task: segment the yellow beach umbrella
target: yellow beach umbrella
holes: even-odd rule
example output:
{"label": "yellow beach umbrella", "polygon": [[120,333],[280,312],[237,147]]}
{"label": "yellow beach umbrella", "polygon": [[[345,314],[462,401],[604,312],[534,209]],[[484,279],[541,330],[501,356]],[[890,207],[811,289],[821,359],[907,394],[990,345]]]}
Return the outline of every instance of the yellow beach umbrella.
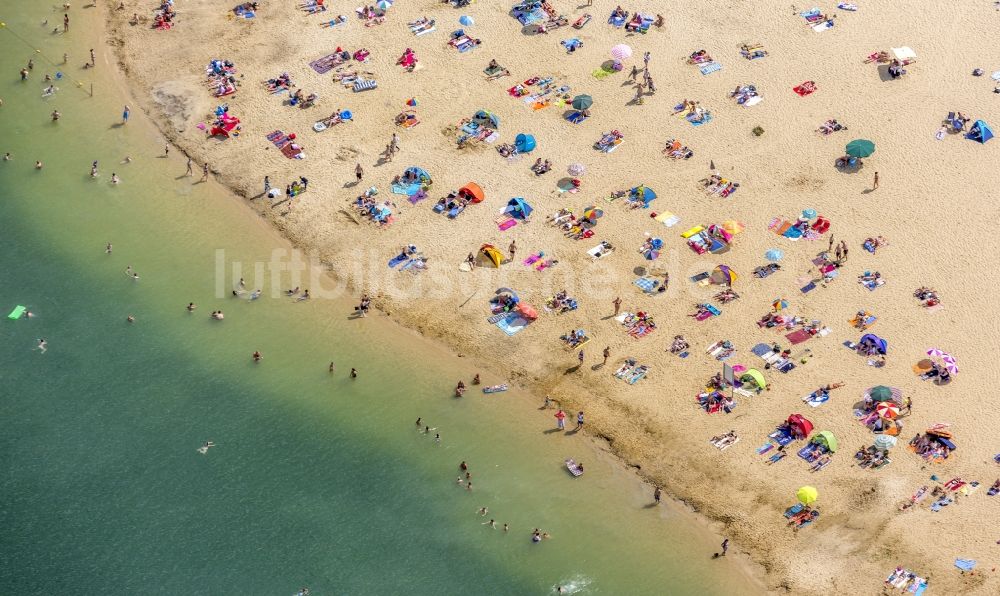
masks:
{"label": "yellow beach umbrella", "polygon": [[796,496],[801,503],[805,505],[809,505],[815,502],[818,498],[818,491],[816,488],[809,486],[803,486],[797,491]]}

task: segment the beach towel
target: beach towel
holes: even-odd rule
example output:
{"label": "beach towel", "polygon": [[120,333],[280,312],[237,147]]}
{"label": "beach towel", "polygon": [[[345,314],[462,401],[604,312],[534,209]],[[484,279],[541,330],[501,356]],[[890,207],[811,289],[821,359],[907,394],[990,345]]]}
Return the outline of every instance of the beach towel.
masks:
{"label": "beach towel", "polygon": [[294,148],[292,144],[289,143],[281,147],[281,153],[290,159],[304,159],[305,155],[303,153],[301,148]]}
{"label": "beach towel", "polygon": [[806,341],[812,337],[808,331],[802,330],[797,330],[786,335],[785,337],[794,345],[796,345],[805,341]]}
{"label": "beach towel", "polygon": [[353,92],[359,92],[369,90],[377,88],[377,82],[373,79],[359,79],[353,84]]}
{"label": "beach towel", "polygon": [[517,225],[517,221],[513,218],[507,218],[502,221],[498,222],[498,229],[501,231],[505,231]]}
{"label": "beach towel", "polygon": [[652,293],[660,283],[656,280],[648,277],[638,277],[633,283],[640,288],[643,292],[648,293]]}
{"label": "beach towel", "polygon": [[829,394],[825,392],[821,392],[808,395],[801,399],[808,405],[812,407],[818,407],[825,403],[829,400]]}
{"label": "beach towel", "polygon": [[393,183],[391,186],[391,193],[411,196],[416,194],[421,190],[422,186],[419,182],[409,184]]}
{"label": "beach towel", "polygon": [[410,258],[406,254],[401,253],[392,259],[388,263],[388,267],[393,268]]}
{"label": "beach towel", "polygon": [[763,97],[758,95],[748,99],[742,104],[744,108],[751,107],[756,105],[763,101]]}
{"label": "beach towel", "polygon": [[516,313],[506,313],[506,315],[495,322],[496,326],[502,330],[507,336],[512,336],[524,329],[528,325],[528,321]]}
{"label": "beach towel", "polygon": [[592,72],[592,76],[597,79],[602,79],[608,77],[616,71],[611,70],[607,70],[603,68],[598,68]]}
{"label": "beach towel", "polygon": [[977,563],[975,560],[967,559],[962,559],[960,558],[955,560],[955,566],[960,569],[964,571],[970,571],[974,569]]}
{"label": "beach towel", "polygon": [[309,63],[309,66],[319,74],[325,74],[344,61],[338,53],[333,53],[313,61]]}
{"label": "beach towel", "polygon": [[817,24],[812,25],[812,29],[817,32],[821,32],[834,27],[834,23],[831,19]]}
{"label": "beach towel", "polygon": [[663,212],[658,214],[654,219],[667,227],[671,227],[675,225],[680,222],[680,219],[681,218],[670,212]]}
{"label": "beach towel", "polygon": [[698,69],[702,75],[707,75],[718,71],[722,69],[722,64],[717,62],[709,62]]}
{"label": "beach towel", "polygon": [[699,126],[708,123],[712,121],[712,116],[709,112],[705,112],[700,120],[692,120],[691,118],[687,118],[687,121],[693,126]]}
{"label": "beach towel", "polygon": [[807,293],[813,290],[817,287],[815,283],[811,282],[799,290],[803,293]]}

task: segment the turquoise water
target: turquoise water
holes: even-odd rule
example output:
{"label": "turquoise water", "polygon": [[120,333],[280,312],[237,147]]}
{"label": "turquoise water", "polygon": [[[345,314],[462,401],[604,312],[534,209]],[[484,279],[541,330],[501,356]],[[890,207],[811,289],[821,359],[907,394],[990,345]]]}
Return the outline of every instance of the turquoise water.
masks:
{"label": "turquoise water", "polygon": [[[269,277],[254,280],[250,263],[265,262],[288,246],[222,189],[185,178],[181,157],[161,158],[162,140],[135,109],[128,127],[116,127],[124,101],[107,69],[80,70],[100,25],[99,11],[74,9],[69,36],[48,34],[61,13],[0,3],[8,31],[0,31],[0,153],[10,151],[14,160],[0,164],[0,250],[4,256],[0,311],[24,303],[35,317],[0,323],[1,457],[4,473],[0,480],[0,594],[291,594],[306,585],[316,594],[548,594],[559,584],[581,594],[711,594],[756,592],[734,563],[708,560],[719,541],[676,507],[648,508],[649,490],[582,436],[549,435],[550,414],[535,411],[540,400],[514,391],[489,398],[471,390],[461,401],[450,397],[456,378],[471,378],[476,366],[377,318],[350,320],[350,303],[325,299],[299,303],[273,294]],[[217,295],[219,249],[224,251],[226,293],[235,262],[265,297],[254,301]],[[41,99],[43,73],[55,71],[64,51],[72,57],[56,97]],[[455,484],[459,461],[469,461],[476,490],[468,492]],[[588,462],[586,476],[573,480],[561,466],[565,456]],[[36,65],[28,82],[18,82],[17,72],[33,55]],[[536,526],[554,537],[537,546],[528,539]],[[436,429],[429,436],[415,430],[418,415]],[[512,527],[509,533],[483,525],[491,517]],[[76,79],[97,89],[93,98],[73,85]],[[88,167],[99,159],[101,176],[91,180]],[[221,307],[227,319],[213,322],[207,314]],[[203,455],[196,449],[208,440],[217,445]],[[35,351],[38,337],[47,339],[47,352]],[[123,272],[130,265],[141,277],[132,281]],[[63,113],[59,123],[49,121],[53,108]],[[255,365],[249,355],[256,349],[265,357]],[[111,171],[122,177],[121,185],[110,185]],[[503,380],[484,370],[487,383]],[[37,55],[23,41],[43,49]]]}

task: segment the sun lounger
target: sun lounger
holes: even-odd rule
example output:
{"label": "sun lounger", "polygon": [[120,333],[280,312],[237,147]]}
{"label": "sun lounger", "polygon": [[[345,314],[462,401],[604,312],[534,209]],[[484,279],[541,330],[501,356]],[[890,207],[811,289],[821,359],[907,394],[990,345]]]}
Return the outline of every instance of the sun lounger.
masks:
{"label": "sun lounger", "polygon": [[361,79],[359,78],[354,84],[352,88],[354,92],[360,92],[377,88],[377,84],[376,80],[372,79]]}
{"label": "sun lounger", "polygon": [[722,69],[722,64],[717,62],[710,62],[698,68],[702,75],[707,75],[718,71]]}

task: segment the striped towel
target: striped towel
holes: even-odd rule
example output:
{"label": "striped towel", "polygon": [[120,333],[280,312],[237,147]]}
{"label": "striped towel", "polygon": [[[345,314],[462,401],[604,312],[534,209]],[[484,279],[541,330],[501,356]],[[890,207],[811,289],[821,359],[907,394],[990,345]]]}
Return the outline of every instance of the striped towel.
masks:
{"label": "striped towel", "polygon": [[710,62],[699,68],[702,75],[707,75],[722,69],[722,64],[717,62]]}
{"label": "striped towel", "polygon": [[643,292],[648,293],[652,293],[658,285],[658,281],[654,279],[647,277],[638,277],[633,283],[640,288]]}
{"label": "striped towel", "polygon": [[359,79],[354,83],[353,90],[355,92],[359,92],[373,89],[377,88],[377,81],[373,79]]}

